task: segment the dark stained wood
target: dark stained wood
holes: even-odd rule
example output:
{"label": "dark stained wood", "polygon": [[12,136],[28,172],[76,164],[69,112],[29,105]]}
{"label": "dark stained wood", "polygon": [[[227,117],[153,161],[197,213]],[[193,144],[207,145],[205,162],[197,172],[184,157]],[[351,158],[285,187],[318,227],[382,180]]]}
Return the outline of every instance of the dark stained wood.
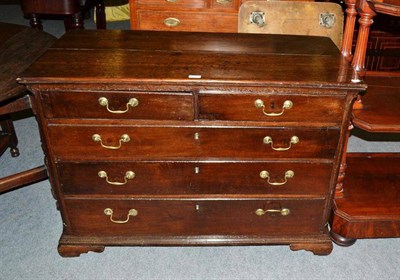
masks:
{"label": "dark stained wood", "polygon": [[[66,199],[67,210],[71,225],[70,231],[79,236],[118,236],[173,235],[177,236],[210,235],[228,235],[233,233],[237,235],[285,235],[300,236],[322,231],[321,227],[322,223],[320,214],[324,207],[324,199],[304,200],[277,199],[263,200],[205,200],[200,199],[189,199],[167,200],[155,199],[148,200],[144,199],[137,200],[133,199],[124,200],[100,199],[93,200],[77,199]],[[268,209],[280,210],[284,208],[290,209],[290,214],[286,216],[276,213],[267,213],[261,216],[254,214],[257,209],[269,210]],[[113,210],[112,220],[117,221],[127,221],[127,215],[130,209],[137,209],[137,216],[129,216],[129,220],[123,224],[113,223],[104,211],[107,207]]]}
{"label": "dark stained wood", "polygon": [[[173,32],[145,31],[109,30],[105,31],[101,30],[74,30],[67,33],[58,40],[53,46],[54,49],[95,49],[114,50],[118,49],[125,50],[148,50],[153,51],[200,52],[239,53],[248,54],[265,54],[278,52],[284,54],[334,55],[339,53],[339,51],[329,38],[319,37],[278,35],[270,34],[267,36],[260,34],[252,34],[226,33],[222,34],[189,32]],[[313,44],[314,48],[308,48],[306,44]],[[96,44],[92,44],[95,39]],[[286,43],[288,39],[290,44]]]}
{"label": "dark stained wood", "polygon": [[[142,32],[142,43],[150,45],[139,50],[134,46],[126,48],[118,46],[119,41],[131,38],[129,32],[111,31],[107,37],[120,36],[119,40],[115,41],[115,50],[101,48],[94,52],[93,47],[88,49],[79,47],[73,50],[65,49],[61,43],[50,50],[27,72],[21,75],[21,82],[26,83],[31,82],[23,77],[29,76],[39,82],[45,83],[71,79],[77,82],[92,82],[99,83],[115,81],[125,83],[146,80],[146,83],[158,83],[162,80],[166,83],[177,81],[187,84],[210,83],[229,83],[229,81],[237,81],[254,85],[277,84],[284,84],[291,87],[301,86],[318,88],[347,87],[362,89],[364,85],[351,83],[354,73],[349,65],[343,63],[340,53],[332,42],[327,38],[300,36],[284,36],[280,43],[276,45],[279,35],[258,35],[242,34],[242,43],[237,44],[232,40],[241,34],[228,34],[224,36],[216,34],[203,35],[204,40],[210,40],[210,44],[215,46],[209,51],[192,53],[197,43],[189,47],[173,51],[168,47],[160,47],[161,43],[166,45],[162,39],[166,36],[166,32]],[[182,41],[186,43],[193,33],[173,33],[169,39],[170,45],[180,45]],[[318,47],[320,41],[325,46],[327,51],[307,51],[306,45],[312,43]],[[257,46],[252,54],[245,52],[250,47],[242,48],[246,43],[247,38],[252,45]],[[74,38],[76,33],[71,32],[61,39],[62,43]],[[201,75],[201,79],[190,79],[188,75]],[[260,45],[265,45],[264,51],[256,52]],[[227,49],[232,51],[226,52],[214,51],[221,49]],[[123,68],[114,61],[123,61]],[[77,61],[76,56],[85,58]],[[234,47],[225,48],[228,43]],[[283,50],[279,46],[287,45]],[[313,55],[314,59],[310,59],[309,55]],[[269,67],[260,67],[267,64]],[[223,42],[226,37],[228,42]],[[235,55],[234,61],[231,55]]]}
{"label": "dark stained wood", "polygon": [[368,84],[368,88],[366,94],[362,97],[363,109],[353,111],[353,121],[354,125],[364,130],[371,132],[400,132],[400,75],[396,76],[367,76],[365,80]]}
{"label": "dark stained wood", "polygon": [[[7,101],[8,102],[4,102],[4,105],[0,106],[0,115],[10,114],[13,113],[25,110],[31,108],[31,104],[29,95],[25,95],[16,99],[12,99]],[[25,90],[23,91],[27,93]]]}
{"label": "dark stained wood", "polygon": [[[179,92],[175,93],[171,92],[155,92],[151,94],[148,92],[134,92],[130,91],[120,92],[113,91],[85,92],[78,92],[74,91],[64,92],[41,93],[41,97],[44,102],[48,102],[45,112],[45,116],[49,118],[89,118],[94,119],[98,118],[117,119],[148,119],[169,120],[193,120],[194,116],[193,95],[189,93]],[[113,113],[108,111],[106,106],[102,106],[98,103],[101,97],[107,98],[108,102],[108,109],[112,111],[123,111],[127,110],[127,104],[131,98],[136,98],[139,103],[136,107],[129,106],[129,110],[125,113]]]}
{"label": "dark stained wood", "polygon": [[58,251],[61,256],[64,257],[75,257],[79,256],[83,253],[94,252],[100,253],[104,251],[105,247],[103,246],[80,245],[68,245],[68,246],[59,244],[61,245],[58,246]]}
{"label": "dark stained wood", "polygon": [[[89,126],[50,125],[48,129],[51,147],[59,159],[78,160],[83,157],[87,160],[94,160],[100,157],[116,160],[128,160],[133,157],[137,160],[175,159],[184,157],[191,158],[227,158],[248,159],[289,158],[313,158],[333,160],[336,150],[336,145],[339,139],[339,130],[335,129],[282,128],[272,127],[259,128],[233,127],[219,126],[217,131],[214,127],[195,126],[185,127],[183,123],[179,128],[177,124],[170,126],[139,126],[133,123],[127,123],[126,126],[97,126],[93,124]],[[119,146],[119,141],[122,135],[127,134],[130,138],[130,142],[122,143],[120,149],[107,149],[101,146],[101,142],[96,142],[91,138],[95,133],[101,136],[103,145],[112,146]],[[286,151],[277,151],[272,149],[270,144],[264,144],[263,139],[267,136],[271,136],[274,148],[291,148]],[[292,136],[297,136],[300,141],[296,144],[290,144]],[[198,139],[196,139],[196,133],[198,133]]]}
{"label": "dark stained wood", "polygon": [[[46,33],[23,26],[5,23],[0,23],[0,99],[1,131],[3,135],[0,135],[0,150],[2,154],[6,148],[10,148],[11,155],[15,157],[19,155],[19,151],[17,147],[18,141],[11,118],[9,114],[31,108],[31,104],[25,87],[16,82],[17,76],[36,60],[40,56],[54,43],[55,39],[54,37]],[[45,168],[41,167],[0,179],[0,192],[8,191],[17,187],[46,179],[47,175]]]}
{"label": "dark stained wood", "polygon": [[[26,89],[15,81],[18,75],[27,68],[39,57],[54,43],[55,39],[52,35],[26,27],[5,23],[0,23],[0,40],[2,37],[0,48],[0,102],[23,95]],[[11,31],[16,33],[11,35]]]}
{"label": "dark stained wood", "polygon": [[354,154],[350,153],[347,157],[347,162],[348,166],[344,183],[344,197],[339,199],[335,199],[334,210],[332,218],[332,231],[341,236],[348,239],[385,237],[400,237],[400,173],[400,154]]}
{"label": "dark stained wood", "polygon": [[[301,121],[306,122],[311,122],[315,121],[331,123],[336,122],[335,126],[341,122],[340,117],[345,100],[345,96],[334,98],[329,97],[322,98],[323,93],[318,94],[316,90],[316,96],[292,96],[288,99],[287,94],[293,93],[293,90],[278,92],[270,92],[266,89],[263,93],[258,95],[252,94],[247,95],[243,93],[239,95],[231,94],[227,95],[203,93],[199,95],[199,119],[219,120],[252,121],[297,122]],[[265,106],[264,110],[255,106],[256,100],[261,100]],[[289,109],[283,109],[285,101],[291,101],[294,105]],[[279,116],[269,116],[266,114],[278,114],[283,113]],[[327,112],[321,116],[321,111]]]}
{"label": "dark stained wood", "polygon": [[[134,162],[90,162],[86,163],[61,162],[57,165],[57,169],[64,195],[97,195],[120,196],[132,195],[145,197],[152,196],[156,197],[162,195],[200,197],[204,195],[225,196],[252,195],[256,196],[312,197],[316,198],[326,196],[326,186],[329,182],[332,165],[328,163],[310,162],[306,163],[291,161],[283,163],[279,161],[212,161],[187,161],[183,162],[163,161],[152,161]],[[105,171],[110,182],[124,183],[127,170],[136,173],[133,179],[127,180],[125,185],[117,186],[106,182],[106,178],[102,178],[98,176],[99,171]],[[270,178],[263,179],[259,176],[262,171],[268,171]],[[293,178],[285,178],[285,173],[289,170],[294,172]],[[218,184],[214,181],[218,177]],[[272,185],[278,183],[283,185]]]}
{"label": "dark stained wood", "polygon": [[35,168],[22,172],[18,173],[2,178],[0,178],[0,193],[14,189],[25,185],[34,183],[45,180],[48,178],[47,174],[47,170],[45,166],[41,166],[36,168]]}
{"label": "dark stained wood", "polygon": [[65,30],[76,29],[80,29],[84,27],[83,18],[92,8],[96,7],[96,14],[97,28],[101,29],[105,29],[106,27],[104,4],[104,0],[88,0],[84,1],[70,0],[61,0],[57,1],[47,0],[20,0],[22,12],[30,18],[30,25],[34,28],[42,30],[41,17],[44,15],[58,15],[63,17],[64,21]]}
{"label": "dark stained wood", "polygon": [[[59,243],[61,256],[75,256],[90,250],[100,251],[107,245],[217,245],[287,244],[294,250],[305,249],[317,254],[329,254],[333,247],[326,227],[331,208],[353,100],[366,86],[363,82],[353,83],[354,72],[331,41],[319,37],[236,34],[204,34],[165,32],[82,31],[68,33],[18,79],[34,93],[35,106],[49,168],[50,181],[62,215],[64,230]],[[268,110],[277,112],[282,100],[293,100],[293,112],[281,118],[261,119],[259,108],[255,108],[253,97],[263,98]],[[111,110],[124,110],[128,98],[138,98],[139,105],[119,115],[108,112],[97,100],[104,95],[108,99]],[[272,183],[286,183],[273,187],[259,175],[265,169],[269,174]],[[123,187],[110,184],[124,182],[127,170],[136,173]],[[119,143],[123,134],[129,135],[129,141]],[[295,176],[284,178],[287,170],[292,170]],[[271,137],[273,143],[263,143],[266,136]],[[293,136],[298,136],[299,142],[290,143]]]}

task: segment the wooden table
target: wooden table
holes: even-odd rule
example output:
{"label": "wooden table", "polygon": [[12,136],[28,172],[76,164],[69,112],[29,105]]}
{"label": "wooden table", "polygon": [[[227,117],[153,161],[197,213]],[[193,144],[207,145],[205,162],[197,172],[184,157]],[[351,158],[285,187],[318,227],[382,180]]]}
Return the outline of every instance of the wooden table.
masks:
{"label": "wooden table", "polygon": [[[49,47],[54,43],[55,38],[47,33],[24,26],[6,23],[0,23],[0,123],[1,127],[0,140],[0,155],[8,148],[10,148],[12,156],[19,156],[19,151],[17,147],[18,141],[11,118],[9,114],[30,108],[31,104],[25,86],[19,84],[15,81],[19,74],[23,71],[45,51]],[[47,177],[44,167],[39,168],[28,172],[0,179],[0,192],[8,190],[19,185],[28,183],[32,180],[36,181]]]}

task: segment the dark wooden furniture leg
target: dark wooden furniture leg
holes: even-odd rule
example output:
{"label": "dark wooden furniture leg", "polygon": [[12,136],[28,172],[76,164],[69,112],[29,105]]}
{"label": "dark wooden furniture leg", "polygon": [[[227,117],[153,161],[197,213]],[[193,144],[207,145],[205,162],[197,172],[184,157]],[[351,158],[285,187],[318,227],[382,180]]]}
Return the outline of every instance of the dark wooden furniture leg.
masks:
{"label": "dark wooden furniture leg", "polygon": [[[18,156],[19,152],[17,147],[18,141],[10,114],[31,108],[31,103],[25,87],[16,82],[17,77],[50,46],[55,42],[56,38],[44,32],[40,31],[41,25],[34,12],[32,21],[37,27],[36,29],[7,23],[0,23],[0,91],[0,124],[1,128],[0,135],[0,156],[10,146],[11,150],[12,157]],[[26,185],[47,179],[47,170],[45,166],[39,166],[39,167],[5,177],[0,179],[0,193],[4,192]]]}
{"label": "dark wooden furniture leg", "polygon": [[40,19],[38,15],[34,13],[33,13],[29,15],[30,23],[31,27],[41,30],[43,30],[43,26]]}
{"label": "dark wooden furniture leg", "polygon": [[2,120],[0,122],[2,133],[9,134],[8,147],[10,147],[10,152],[12,157],[16,157],[19,156],[19,149],[17,148],[18,142],[13,123],[10,117],[7,116]]}
{"label": "dark wooden furniture leg", "polygon": [[64,17],[64,25],[66,30],[75,29],[84,29],[83,17],[88,11],[94,7],[96,8],[97,29],[106,29],[105,11],[104,4],[104,0],[86,0],[81,7],[81,1],[73,0],[62,0],[58,1],[46,0],[21,0],[21,6],[23,13],[30,18],[30,25],[34,28],[42,30],[43,28],[39,16],[42,15],[59,15]]}

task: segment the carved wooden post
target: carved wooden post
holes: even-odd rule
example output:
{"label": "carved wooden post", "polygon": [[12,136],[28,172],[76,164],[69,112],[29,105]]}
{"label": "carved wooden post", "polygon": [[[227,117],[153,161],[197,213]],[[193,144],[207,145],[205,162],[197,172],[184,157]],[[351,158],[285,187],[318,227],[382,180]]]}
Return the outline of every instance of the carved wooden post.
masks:
{"label": "carved wooden post", "polygon": [[358,7],[359,12],[360,16],[359,23],[359,30],[356,47],[353,60],[352,65],[359,74],[360,76],[364,76],[366,71],[365,68],[365,59],[369,33],[370,27],[373,23],[372,19],[376,14],[371,8],[367,2],[367,0],[359,0]]}
{"label": "carved wooden post", "polygon": [[346,12],[346,19],[344,32],[342,44],[342,55],[346,58],[347,62],[352,60],[352,47],[354,30],[357,13],[355,6],[356,4],[356,0],[346,0],[345,3],[347,7]]}

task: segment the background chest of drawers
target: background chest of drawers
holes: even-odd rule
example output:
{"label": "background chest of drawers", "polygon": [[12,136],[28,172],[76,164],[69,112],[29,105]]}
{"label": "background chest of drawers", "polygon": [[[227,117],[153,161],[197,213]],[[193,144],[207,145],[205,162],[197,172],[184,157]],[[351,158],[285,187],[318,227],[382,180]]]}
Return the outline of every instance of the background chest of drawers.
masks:
{"label": "background chest of drawers", "polygon": [[352,69],[341,59],[339,51],[328,38],[269,35],[125,31],[74,31],[66,34],[43,56],[21,76],[20,80],[32,91],[53,191],[62,216],[64,228],[58,247],[61,256],[75,256],[88,251],[102,251],[104,246],[123,245],[212,245],[287,244],[294,250],[305,249],[318,254],[329,254],[333,247],[326,228],[331,207],[351,104],[357,93],[366,87],[361,83],[352,83]]}
{"label": "background chest of drawers", "polygon": [[[130,19],[131,29],[138,30],[154,30],[177,31],[217,32],[229,32],[236,33],[238,29],[238,12],[240,5],[249,0],[130,0]],[[298,1],[313,1],[311,0],[295,0]]]}

